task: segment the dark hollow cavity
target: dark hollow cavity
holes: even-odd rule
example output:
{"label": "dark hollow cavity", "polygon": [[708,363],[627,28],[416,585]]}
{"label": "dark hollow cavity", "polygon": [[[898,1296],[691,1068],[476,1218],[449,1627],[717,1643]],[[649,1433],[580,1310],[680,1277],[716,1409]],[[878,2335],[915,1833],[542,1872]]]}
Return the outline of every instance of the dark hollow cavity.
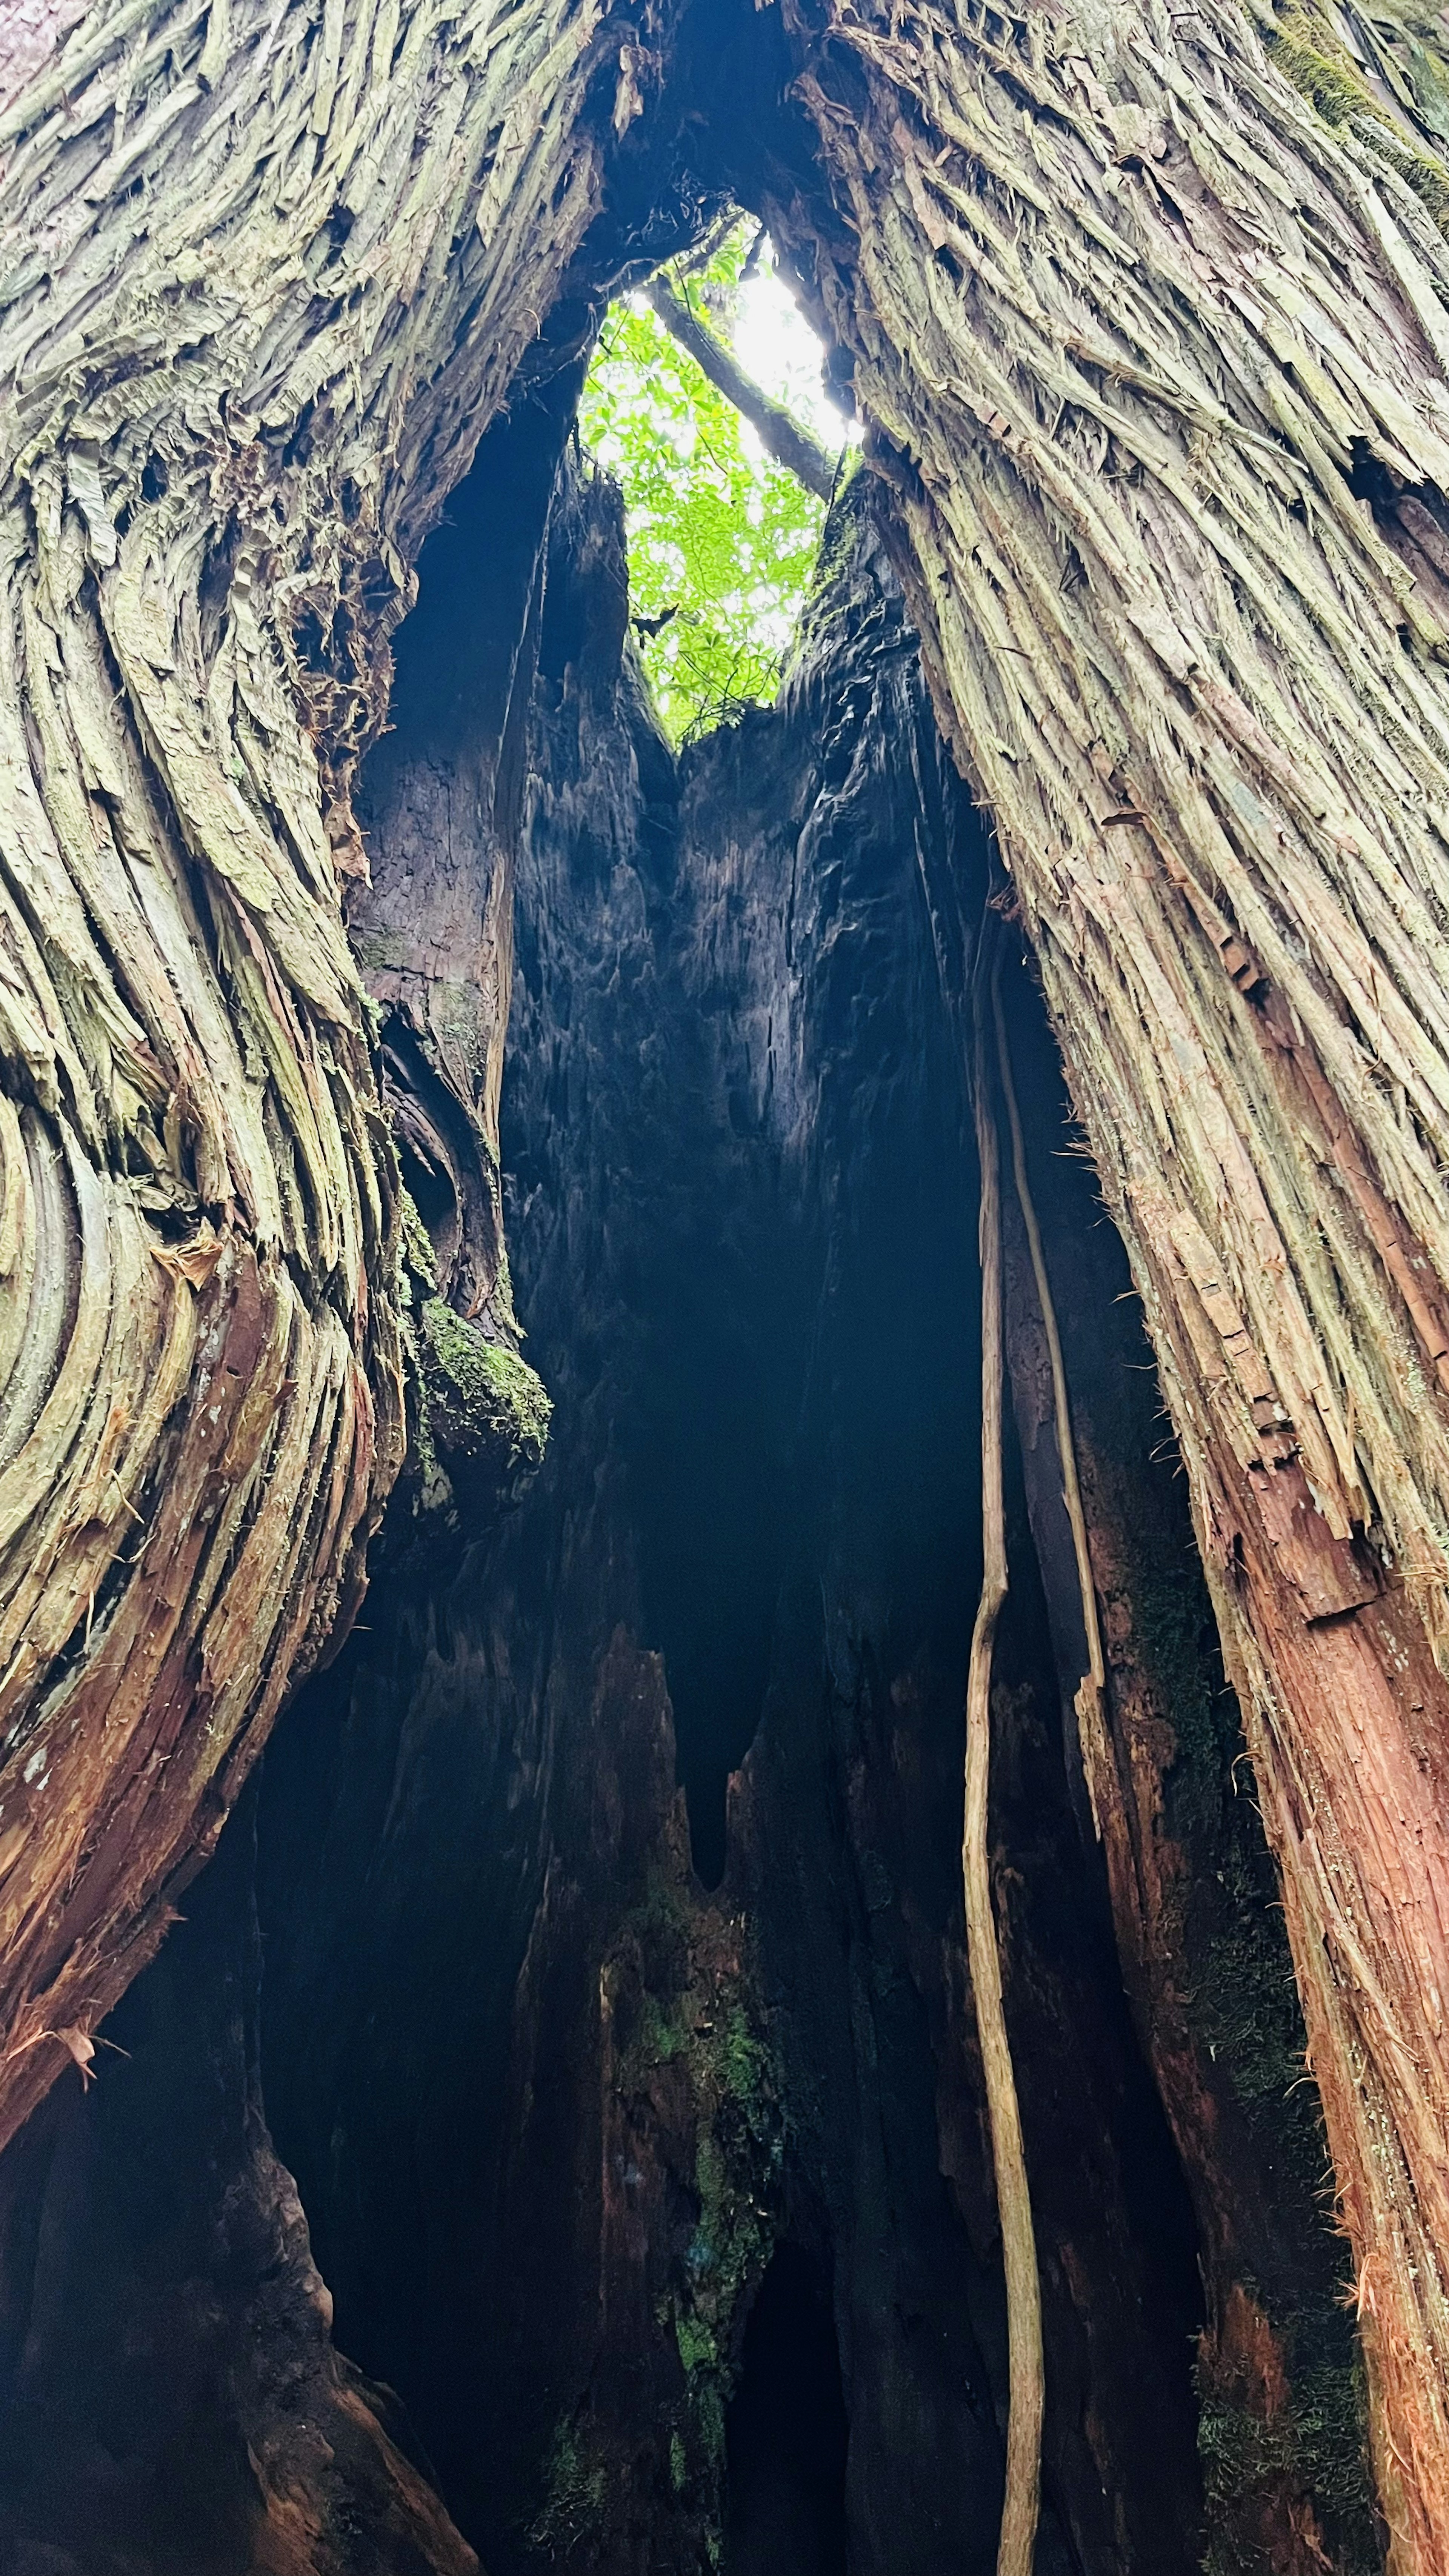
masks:
{"label": "dark hollow cavity", "polygon": [[[504,1111],[507,1229],[516,1295],[557,1411],[549,1458],[516,1512],[421,1559],[399,1529],[399,1574],[269,1756],[261,1851],[267,2105],[308,2210],[345,2350],[404,2394],[455,2513],[495,2574],[565,2562],[690,2568],[724,2533],[728,2414],[777,2241],[828,2241],[852,2437],[845,2501],[852,2569],[990,2570],[1000,2495],[1003,2320],[958,1948],[962,1680],[979,1569],[975,1173],[959,1019],[987,872],[980,827],[940,753],[896,592],[865,514],[842,522],[834,615],[786,698],[672,762],[654,732],[624,649],[618,500],[567,469],[546,550],[517,882],[515,983]],[[1014,1937],[1032,1968],[1015,2001],[1045,2246],[1054,2380],[1042,2573],[1106,2565],[1117,2518],[1159,2569],[1191,2566],[1199,2507],[1189,2366],[1199,2311],[1192,2213],[1123,2002],[1098,1866],[1075,1816],[1023,1475],[1010,1461],[1016,1589],[1002,1636],[1002,1825],[1022,1887]],[[371,773],[373,844],[418,880],[408,835],[456,761],[398,732]],[[1093,2405],[1122,2501],[1109,2507],[1086,2426]],[[1042,1044],[1025,986],[1012,989],[1030,1045]],[[426,594],[411,649],[429,650]]]}
{"label": "dark hollow cavity", "polygon": [[724,2563],[726,2576],[847,2576],[845,2487],[848,2432],[837,2345],[826,2285],[813,2261],[798,2248],[784,2243],[774,2253],[752,2305],[744,2333],[739,2380],[726,2415],[727,2508]]}

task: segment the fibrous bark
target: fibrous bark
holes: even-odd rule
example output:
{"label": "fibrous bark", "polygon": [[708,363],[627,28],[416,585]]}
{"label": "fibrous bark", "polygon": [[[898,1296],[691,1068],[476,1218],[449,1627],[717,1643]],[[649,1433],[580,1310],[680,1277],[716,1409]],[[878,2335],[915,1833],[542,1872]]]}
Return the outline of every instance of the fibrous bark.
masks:
{"label": "fibrous bark", "polygon": [[[1355,2317],[1344,2299],[1346,2251],[1323,2197],[1328,2158],[1317,2088],[1303,2076],[1304,2037],[1275,1874],[1251,1795],[1237,1700],[1225,1686],[1212,1611],[1191,1540],[1186,1491],[1116,1232],[1102,1219],[1092,1168],[1063,1117],[1060,1063],[1008,953],[1002,999],[1022,1135],[1021,1179],[1004,1207],[1008,1362],[1035,1550],[1042,1574],[1064,1706],[1099,1730],[1077,1772],[1082,1830],[1106,1862],[1121,1970],[1193,2198],[1205,2310],[1194,2361],[1211,2576],[1273,2567],[1282,2576],[1319,2576],[1325,2560],[1343,2576],[1381,2567],[1368,2468],[1355,2434],[1363,2414]],[[1074,1460],[1104,1684],[1085,1713],[1080,1694],[1093,1662],[1069,1467]],[[1071,1397],[1064,1438],[1056,1353]]]}
{"label": "fibrous bark", "polygon": [[366,1005],[342,924],[342,881],[362,865],[348,783],[387,702],[387,635],[408,602],[415,551],[536,332],[599,196],[603,143],[640,105],[641,41],[589,0],[507,7],[129,0],[92,8],[47,61],[73,10],[27,11],[6,32],[15,97],[4,114],[0,454],[0,1283],[0,2136],[8,2136],[162,1932],[171,1876],[206,1849],[289,1684],[356,1606],[366,1537],[399,1461],[403,1418],[396,1256],[397,1189]]}
{"label": "fibrous bark", "polygon": [[1449,1416],[1449,1235],[1441,1180],[1449,1105],[1449,651],[1437,565],[1449,468],[1449,260],[1410,138],[1325,128],[1238,10],[1147,7],[1017,20],[972,7],[832,10],[803,75],[844,229],[812,241],[821,298],[896,492],[909,587],[943,724],[996,819],[1105,1190],[1127,1242],[1192,1483],[1197,1524],[1280,1864],[1316,2074],[1323,2091],[1375,2388],[1378,2464],[1401,2568],[1430,2570],[1449,2554],[1449,2064],[1442,2010],[1449,1979]]}

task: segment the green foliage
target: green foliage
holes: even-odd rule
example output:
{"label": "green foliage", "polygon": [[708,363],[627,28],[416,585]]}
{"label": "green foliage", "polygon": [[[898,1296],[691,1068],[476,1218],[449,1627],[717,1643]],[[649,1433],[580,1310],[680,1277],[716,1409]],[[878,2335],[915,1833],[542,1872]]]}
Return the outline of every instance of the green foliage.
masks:
{"label": "green foliage", "polygon": [[[632,613],[644,621],[674,613],[655,636],[641,636],[644,660],[666,728],[675,741],[719,721],[740,704],[770,699],[813,569],[824,508],[788,471],[764,457],[753,434],[638,296],[611,307],[589,374],[579,414],[585,447],[622,483],[626,499]],[[730,338],[732,307],[749,247],[748,229],[741,223],[694,277],[672,279],[718,336]]]}

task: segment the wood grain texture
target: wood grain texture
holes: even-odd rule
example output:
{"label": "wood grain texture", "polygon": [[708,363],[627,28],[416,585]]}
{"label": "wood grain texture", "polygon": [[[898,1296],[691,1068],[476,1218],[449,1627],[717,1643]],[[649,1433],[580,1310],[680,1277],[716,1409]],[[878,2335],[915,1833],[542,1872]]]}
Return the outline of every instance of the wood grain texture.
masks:
{"label": "wood grain texture", "polygon": [[1449,646],[1437,569],[1449,482],[1449,261],[1408,84],[1369,115],[1326,124],[1235,6],[954,10],[866,4],[799,38],[840,232],[812,243],[821,301],[898,499],[903,560],[942,722],[995,819],[1108,1200],[1126,1238],[1193,1488],[1198,1527],[1277,1850],[1371,2355],[1380,2472],[1399,2570],[1440,2568],[1449,2554],[1449,2048],[1449,1433],[1444,1317],[1449,1308]]}
{"label": "wood grain texture", "polygon": [[9,2135],[162,1934],[175,1882],[203,1857],[290,1683],[347,1624],[404,1436],[395,1176],[370,1015],[342,922],[343,883],[364,866],[349,784],[388,702],[388,636],[411,600],[416,550],[500,401],[598,201],[603,131],[638,112],[641,66],[595,0],[409,6],[390,0],[97,0],[49,60],[37,59],[35,12],[17,32],[29,71],[0,123],[0,1452],[0,2138]]}
{"label": "wood grain texture", "polygon": [[[1003,1481],[1003,1413],[1004,1391],[1000,1158],[991,1063],[1000,1018],[995,979],[979,963],[975,981],[974,1111],[980,1176],[982,1584],[972,1633],[966,1699],[962,1865],[968,1966],[989,2128],[1006,2297],[1009,2385],[1003,2502],[996,2561],[997,2576],[1032,2576],[1038,2533],[1045,2398],[1041,2289],[1018,2091],[1004,2009],[999,1935],[992,1895],[989,1820],[994,1639],[1009,1585]],[[988,938],[982,956],[995,951]]]}

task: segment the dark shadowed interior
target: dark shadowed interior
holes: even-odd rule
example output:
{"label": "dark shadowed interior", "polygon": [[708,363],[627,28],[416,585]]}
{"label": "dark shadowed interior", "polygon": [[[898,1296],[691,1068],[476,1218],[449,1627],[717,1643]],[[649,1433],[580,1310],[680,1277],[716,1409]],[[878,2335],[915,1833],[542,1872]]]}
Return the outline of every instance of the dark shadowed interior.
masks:
{"label": "dark shadowed interior", "polygon": [[726,2415],[727,2497],[724,2562],[729,2576],[845,2576],[847,2561],[845,2491],[848,2426],[827,2286],[807,2256],[784,2243],[773,2255],[751,2305],[742,2344],[739,2378]]}

